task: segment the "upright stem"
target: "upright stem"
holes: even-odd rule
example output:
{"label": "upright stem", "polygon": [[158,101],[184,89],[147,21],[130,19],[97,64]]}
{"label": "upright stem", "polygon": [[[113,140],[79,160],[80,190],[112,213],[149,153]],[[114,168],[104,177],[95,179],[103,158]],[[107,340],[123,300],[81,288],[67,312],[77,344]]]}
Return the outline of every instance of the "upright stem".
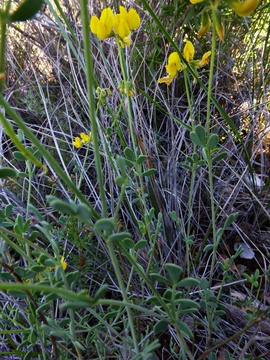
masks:
{"label": "upright stem", "polygon": [[215,60],[216,42],[216,14],[213,6],[212,11],[213,24],[212,29],[213,29],[212,34],[212,45],[211,52],[210,69],[208,86],[207,101],[207,109],[206,128],[206,138],[208,139],[209,137],[211,121],[211,106],[212,88],[214,69]]}
{"label": "upright stem", "polygon": [[105,194],[103,181],[101,160],[100,156],[98,127],[96,119],[95,110],[95,105],[93,92],[94,86],[93,62],[92,60],[90,44],[89,24],[88,1],[86,0],[80,0],[81,8],[82,24],[83,32],[84,50],[85,64],[86,78],[88,94],[89,110],[89,114],[91,126],[91,132],[93,136],[93,148],[98,182],[102,208],[102,216],[107,218],[107,207],[106,198]]}
{"label": "upright stem", "polygon": [[[134,152],[136,154],[137,143],[136,139],[134,135],[133,122],[133,118],[131,102],[130,96],[127,93],[128,116],[128,122],[130,133],[131,138]],[[118,46],[118,49],[120,64],[121,69],[124,83],[124,86],[126,86],[128,79],[126,66],[124,61],[123,52],[123,51],[119,42],[117,42]]]}
{"label": "upright stem", "polygon": [[[188,205],[188,219],[186,235],[186,262],[187,276],[190,276],[190,267],[189,258],[190,254],[189,247],[189,240],[191,227],[192,209],[192,204],[193,192],[195,180],[195,172],[196,164],[192,164],[191,174],[191,178],[189,194]],[[184,73],[184,77],[185,87],[188,104],[188,105],[190,112],[191,126],[193,132],[195,125],[193,115],[193,110],[190,97],[188,79],[187,77],[188,75],[186,68],[183,72]],[[195,152],[196,146],[193,142],[193,155]]]}
{"label": "upright stem", "polygon": [[[210,273],[209,286],[211,287],[215,262],[216,254],[218,245],[217,242],[218,240],[216,234],[216,219],[214,197],[213,176],[211,154],[209,149],[207,149],[208,176],[209,180],[209,186],[211,206],[212,231],[213,233],[213,245],[214,245],[212,257]],[[206,131],[206,137],[208,140],[210,135],[211,119],[211,102],[212,88],[214,68],[215,59],[216,43],[216,14],[215,9],[213,4],[212,13],[213,22],[212,45],[211,53],[210,70],[208,87],[207,108]]]}

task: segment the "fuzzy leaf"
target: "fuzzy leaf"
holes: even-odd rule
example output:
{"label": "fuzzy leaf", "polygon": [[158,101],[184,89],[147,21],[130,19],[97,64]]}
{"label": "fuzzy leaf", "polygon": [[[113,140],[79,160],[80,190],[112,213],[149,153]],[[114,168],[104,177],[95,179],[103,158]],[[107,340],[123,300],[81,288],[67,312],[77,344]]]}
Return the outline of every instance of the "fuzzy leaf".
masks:
{"label": "fuzzy leaf", "polygon": [[36,13],[38,13],[41,9],[43,5],[44,0],[23,0],[19,5],[15,11],[10,15],[9,20],[10,22],[25,21],[30,19],[34,17]]}
{"label": "fuzzy leaf", "polygon": [[172,283],[176,284],[179,280],[179,278],[183,271],[183,269],[179,266],[175,264],[165,264],[165,267],[169,275],[172,282]]}
{"label": "fuzzy leaf", "polygon": [[169,321],[167,320],[163,319],[159,321],[154,325],[154,334],[157,335],[161,333],[165,332],[169,324]]}
{"label": "fuzzy leaf", "polygon": [[2,167],[1,169],[0,167],[0,178],[7,178],[11,177],[12,178],[17,176],[17,172],[14,169],[6,167]]}

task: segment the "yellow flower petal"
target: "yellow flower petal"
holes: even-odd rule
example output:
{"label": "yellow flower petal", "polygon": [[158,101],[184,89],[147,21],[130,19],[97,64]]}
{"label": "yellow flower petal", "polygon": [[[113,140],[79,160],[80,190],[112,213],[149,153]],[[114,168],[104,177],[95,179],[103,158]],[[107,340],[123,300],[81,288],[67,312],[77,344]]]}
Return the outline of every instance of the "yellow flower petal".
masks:
{"label": "yellow flower petal", "polygon": [[86,134],[85,134],[83,131],[80,135],[81,138],[83,143],[85,144],[89,142],[90,140],[90,136]]}
{"label": "yellow flower petal", "polygon": [[109,8],[105,8],[102,12],[99,20],[96,16],[92,17],[90,21],[90,28],[93,33],[97,35],[97,36],[100,40],[104,40],[112,35],[112,29],[114,17],[114,15],[111,9]]}
{"label": "yellow flower petal", "polygon": [[189,1],[193,4],[196,4],[201,2],[205,0],[191,0]]}
{"label": "yellow flower petal", "polygon": [[183,51],[183,55],[186,60],[187,61],[189,62],[193,60],[195,51],[193,44],[192,45],[191,41],[187,41]]}
{"label": "yellow flower petal", "polygon": [[64,260],[64,256],[62,256],[60,261],[61,263],[62,269],[65,271],[67,267],[67,264]]}
{"label": "yellow flower petal", "polygon": [[247,0],[243,1],[237,0],[239,1],[228,1],[228,4],[230,8],[240,16],[243,17],[250,15],[256,8],[258,5],[260,0]]}
{"label": "yellow flower petal", "polygon": [[140,24],[140,17],[136,10],[132,8],[132,9],[129,10],[128,15],[127,13],[128,19],[129,29],[131,30],[135,30],[139,28]]}
{"label": "yellow flower petal", "polygon": [[121,39],[128,37],[130,34],[130,32],[128,24],[123,18],[121,18],[117,27],[115,27],[115,32],[118,34]]}
{"label": "yellow flower petal", "polygon": [[80,138],[79,137],[75,137],[75,141],[74,139],[73,144],[76,148],[80,148],[82,146],[82,142]]}
{"label": "yellow flower petal", "polygon": [[120,15],[127,20],[128,18],[128,13],[126,9],[122,6],[120,5],[119,7]]}
{"label": "yellow flower petal", "polygon": [[159,78],[157,82],[160,84],[164,83],[168,85],[169,86],[172,82],[174,78],[175,77],[168,76],[167,77]]}
{"label": "yellow flower petal", "polygon": [[100,21],[105,25],[108,30],[109,34],[112,30],[114,16],[113,12],[111,8],[105,8],[102,12],[101,14]]}
{"label": "yellow flower petal", "polygon": [[130,46],[131,44],[130,35],[122,39],[121,43],[122,41],[122,47],[125,47],[123,45]]}
{"label": "yellow flower petal", "polygon": [[201,67],[202,67],[208,64],[210,59],[211,53],[211,51],[209,51],[205,53],[200,61],[199,60],[198,66]]}
{"label": "yellow flower petal", "polygon": [[178,71],[180,71],[182,67],[181,63],[180,58],[177,52],[174,52],[170,54],[168,60],[168,65],[166,65],[166,70],[170,77],[174,77],[176,76]]}
{"label": "yellow flower petal", "polygon": [[96,17],[98,16],[93,16],[90,21],[90,27],[91,31],[95,34],[97,34],[98,25],[100,20]]}
{"label": "yellow flower petal", "polygon": [[103,40],[109,37],[110,33],[108,31],[107,27],[100,21],[98,25],[97,33],[97,37],[101,40]]}

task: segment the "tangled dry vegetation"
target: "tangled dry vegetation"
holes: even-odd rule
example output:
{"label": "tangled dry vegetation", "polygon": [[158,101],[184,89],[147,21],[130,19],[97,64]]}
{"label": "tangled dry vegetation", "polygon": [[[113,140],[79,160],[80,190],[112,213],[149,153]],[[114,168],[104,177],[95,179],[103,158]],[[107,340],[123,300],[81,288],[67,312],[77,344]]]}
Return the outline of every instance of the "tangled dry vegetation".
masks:
{"label": "tangled dry vegetation", "polygon": [[[181,77],[169,87],[157,84],[157,79],[163,75],[166,55],[169,51],[166,40],[140,2],[136,2],[135,6],[141,17],[141,30],[134,34],[130,49],[125,50],[131,76],[136,88],[136,95],[132,100],[134,132],[142,153],[147,156],[147,167],[156,169],[156,173],[144,180],[148,195],[146,203],[149,211],[154,208],[156,240],[154,252],[149,256],[150,245],[142,248],[136,259],[143,269],[165,275],[165,263],[174,263],[184,268],[183,278],[187,275],[196,279],[209,278],[210,264],[210,252],[202,251],[211,241],[211,223],[210,200],[212,194],[215,199],[217,228],[221,228],[230,214],[238,212],[237,219],[224,231],[218,250],[211,291],[203,291],[197,287],[187,290],[187,297],[203,305],[198,312],[181,316],[181,321],[191,329],[193,335],[186,341],[195,359],[270,359],[269,280],[270,219],[269,206],[270,143],[269,32],[269,8],[255,13],[252,18],[242,19],[232,14],[227,24],[226,41],[218,44],[212,93],[233,121],[241,136],[241,142],[220,113],[213,106],[211,112],[211,130],[220,136],[220,148],[228,153],[227,157],[215,163],[213,168],[214,194],[209,193],[207,168],[203,166],[196,171],[192,197],[189,204],[190,172],[187,168],[187,157],[193,155],[193,146],[188,131],[177,120],[189,125],[190,113]],[[44,9],[34,20],[10,25],[7,54],[7,80],[4,95],[39,140],[51,153],[97,211],[101,206],[93,154],[83,149],[75,150],[71,142],[81,132],[90,132],[83,50],[82,28],[79,3],[74,0],[61,2],[62,15],[52,1],[47,1]],[[47,204],[45,196],[52,195],[66,201],[75,200],[49,164],[49,172],[43,175],[39,169],[33,174],[29,214],[32,230],[39,221],[36,210],[53,228],[52,235],[63,252],[70,272],[79,270],[80,277],[74,289],[87,289],[92,297],[101,284],[108,284],[106,299],[121,299],[120,288],[115,280],[109,253],[103,240],[86,225],[70,216],[63,216]],[[117,89],[121,76],[116,49],[111,39],[101,43],[92,37],[92,52],[96,86],[110,89],[112,94],[98,110],[100,148],[109,216],[113,215],[120,193],[108,153],[123,155],[123,143],[129,145],[130,140],[125,118],[125,104]],[[127,318],[123,311],[113,319],[113,308],[101,306],[95,310],[77,309],[75,317],[80,341],[83,345],[82,359],[131,359],[130,341],[125,332]],[[9,359],[24,358],[15,352],[17,347],[28,353],[23,344],[29,334],[20,335],[17,330],[32,328],[30,311],[23,300],[2,292],[0,329],[1,339],[0,352],[10,352]],[[173,1],[166,5],[157,0],[150,0],[150,5],[176,43],[180,45],[186,36],[195,41],[197,54],[203,54],[210,45],[210,35],[199,41],[196,36],[196,26],[189,20],[196,15],[189,4],[180,2],[176,8]],[[153,332],[154,322],[150,315],[135,315],[136,329],[141,344],[158,338],[160,346],[142,359],[179,359],[182,353],[174,328],[170,326],[156,336]],[[26,220],[29,189],[28,178],[22,177],[3,181],[0,188],[1,208],[3,212],[8,204],[13,204],[11,220],[20,215]],[[116,228],[131,232],[135,244],[142,238],[134,218],[144,219],[140,206],[136,206],[136,193],[140,188],[140,184],[130,181],[125,201],[121,205]],[[130,280],[129,275],[135,269],[118,248],[116,252],[129,296],[135,304],[148,307],[150,314],[154,306],[146,301],[153,293],[136,271]],[[15,157],[16,148],[1,129],[1,163],[27,173],[27,164]],[[191,79],[194,114],[201,124],[205,123],[207,93]],[[7,263],[24,267],[24,259],[13,249],[5,248]],[[68,316],[55,302],[50,310],[55,321],[59,324]],[[67,339],[62,340],[63,358],[77,358]],[[219,315],[208,328],[206,301]],[[190,217],[192,241],[186,256],[185,229]],[[37,334],[30,358],[38,358],[42,340]],[[90,1],[90,15],[99,13],[101,6],[100,2]],[[37,238],[37,245],[50,251],[50,245],[43,236]],[[209,69],[205,68],[199,75],[203,83],[207,83]],[[154,284],[162,294],[166,289],[166,285],[155,280]],[[237,258],[233,257],[241,244],[244,251]],[[43,303],[44,299],[35,296],[36,303]],[[24,145],[32,147],[31,143],[24,137]],[[225,277],[222,264],[228,264]],[[80,179],[80,168],[87,169]],[[47,358],[51,358],[50,350],[46,348]],[[112,313],[112,321],[104,315]],[[187,262],[190,270],[186,274]]]}

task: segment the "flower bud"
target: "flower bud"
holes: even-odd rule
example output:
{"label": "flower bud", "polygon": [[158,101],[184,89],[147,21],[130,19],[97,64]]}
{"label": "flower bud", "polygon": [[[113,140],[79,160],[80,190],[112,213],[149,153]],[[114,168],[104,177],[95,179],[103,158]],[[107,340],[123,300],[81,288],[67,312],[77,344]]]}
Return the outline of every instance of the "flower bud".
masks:
{"label": "flower bud", "polygon": [[216,14],[216,27],[215,25],[216,31],[221,41],[224,42],[225,34],[225,30],[224,26],[220,12],[217,9],[215,10]]}
{"label": "flower bud", "polygon": [[259,3],[259,0],[246,0],[242,1],[238,0],[237,1],[233,0],[227,0],[228,6],[238,15],[242,17],[248,16],[249,15],[255,10]]}
{"label": "flower bud", "polygon": [[199,30],[198,32],[198,36],[199,38],[205,35],[209,29],[210,25],[211,25],[211,21],[209,16],[207,12],[207,11],[204,10],[202,13],[201,21],[201,25]]}

